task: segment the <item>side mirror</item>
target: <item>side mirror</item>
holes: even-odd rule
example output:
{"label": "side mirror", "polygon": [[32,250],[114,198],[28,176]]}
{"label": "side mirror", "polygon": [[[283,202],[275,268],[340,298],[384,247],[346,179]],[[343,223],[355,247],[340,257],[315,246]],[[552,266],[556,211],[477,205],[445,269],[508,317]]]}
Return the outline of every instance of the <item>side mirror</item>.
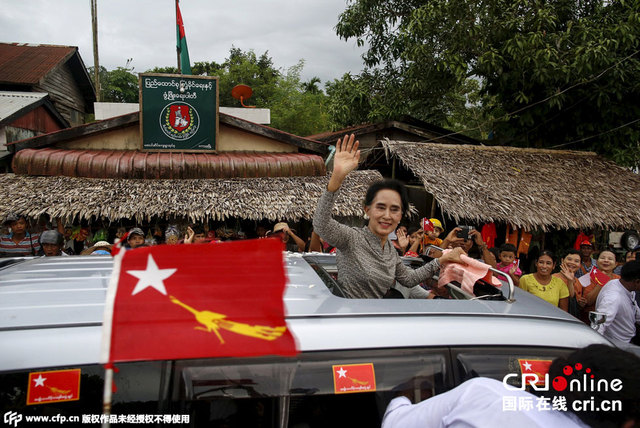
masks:
{"label": "side mirror", "polygon": [[589,314],[589,318],[590,324],[592,329],[598,331],[600,325],[604,323],[606,320],[606,314],[600,312],[590,311]]}

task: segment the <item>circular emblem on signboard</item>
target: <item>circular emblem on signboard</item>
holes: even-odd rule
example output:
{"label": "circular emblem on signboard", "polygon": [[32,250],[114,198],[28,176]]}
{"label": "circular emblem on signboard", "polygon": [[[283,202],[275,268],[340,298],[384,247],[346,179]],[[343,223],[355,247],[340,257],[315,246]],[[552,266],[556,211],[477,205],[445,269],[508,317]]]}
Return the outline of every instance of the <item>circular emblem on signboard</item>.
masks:
{"label": "circular emblem on signboard", "polygon": [[200,123],[198,113],[190,104],[182,102],[176,102],[167,105],[162,111],[160,115],[160,127],[166,136],[174,140],[186,140],[192,137],[197,132]]}

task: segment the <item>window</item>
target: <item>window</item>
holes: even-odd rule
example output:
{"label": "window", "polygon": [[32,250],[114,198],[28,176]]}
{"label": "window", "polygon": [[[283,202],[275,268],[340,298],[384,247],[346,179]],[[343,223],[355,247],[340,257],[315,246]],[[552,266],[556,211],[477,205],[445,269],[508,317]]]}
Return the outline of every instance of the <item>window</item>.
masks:
{"label": "window", "polygon": [[[508,374],[521,374],[525,362],[544,360],[548,361],[560,356],[568,355],[572,350],[553,348],[519,347],[494,347],[480,348],[474,347],[453,349],[452,352],[454,359],[457,363],[456,378],[457,383],[461,383],[471,378],[479,376],[492,378],[501,381]],[[510,378],[514,387],[520,387],[521,376]],[[535,369],[535,365],[531,368]]]}
{"label": "window", "polygon": [[[379,426],[388,403],[396,394],[409,391],[417,402],[452,388],[450,369],[447,369],[448,354],[446,350],[366,350],[308,353],[295,358],[272,358],[176,361],[173,395],[174,413],[189,413],[196,426],[219,427],[241,427],[250,426],[273,427],[327,427]],[[336,393],[334,369],[356,373],[355,367],[371,366],[374,378],[370,379],[357,374],[355,381],[376,387],[370,392]]]}
{"label": "window", "polygon": [[[52,415],[60,414],[64,416],[101,415],[102,411],[104,376],[105,371],[103,367],[98,365],[46,368],[0,374],[0,413],[15,411],[25,416]],[[117,391],[112,397],[112,414],[116,415],[137,414],[161,414],[165,413],[159,408],[160,386],[163,379],[161,370],[165,363],[159,362],[136,362],[138,363],[117,364],[118,372],[113,374]],[[65,369],[80,369],[80,381],[79,400],[72,401],[27,405],[27,396],[29,377],[30,372],[45,372],[42,376],[46,378],[46,372]],[[64,426],[86,426],[81,423],[73,424],[66,422]]]}

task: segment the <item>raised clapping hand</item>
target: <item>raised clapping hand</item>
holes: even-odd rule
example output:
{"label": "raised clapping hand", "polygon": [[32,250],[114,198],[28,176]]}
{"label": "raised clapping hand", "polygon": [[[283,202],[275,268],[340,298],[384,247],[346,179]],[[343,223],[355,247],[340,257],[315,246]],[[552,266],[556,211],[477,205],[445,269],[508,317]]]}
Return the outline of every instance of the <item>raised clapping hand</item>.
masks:
{"label": "raised clapping hand", "polygon": [[328,190],[331,191],[336,191],[340,186],[345,177],[352,171],[357,169],[360,157],[360,152],[358,149],[359,141],[354,141],[356,137],[352,133],[350,136],[346,135],[336,143],[336,150],[333,163],[333,173],[329,183]]}
{"label": "raised clapping hand", "polygon": [[195,233],[191,227],[187,227],[186,238],[185,236],[184,243],[187,244],[191,244],[193,241],[195,234]]}
{"label": "raised clapping hand", "polygon": [[405,249],[410,242],[411,238],[407,236],[406,232],[403,230],[399,230],[395,233],[397,234],[397,238],[398,244],[400,248]]}
{"label": "raised clapping hand", "polygon": [[573,272],[570,271],[564,262],[563,260],[561,263],[561,271],[562,275],[570,281],[574,281],[575,276]]}

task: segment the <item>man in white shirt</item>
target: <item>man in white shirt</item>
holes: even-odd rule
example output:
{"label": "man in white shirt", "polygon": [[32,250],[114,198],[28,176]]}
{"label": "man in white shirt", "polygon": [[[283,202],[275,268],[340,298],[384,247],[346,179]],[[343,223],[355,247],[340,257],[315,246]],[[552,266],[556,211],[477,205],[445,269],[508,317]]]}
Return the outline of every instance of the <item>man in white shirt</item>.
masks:
{"label": "man in white shirt", "polygon": [[[409,398],[413,393],[413,389],[404,390],[388,404],[382,423],[382,428],[393,428],[516,427],[521,428],[538,427],[542,428],[605,427],[633,428],[640,419],[640,357],[612,346],[598,344],[579,349],[564,357],[558,357],[551,364],[548,373],[550,381],[562,377],[566,382],[564,387],[550,387],[548,391],[540,391],[537,396],[521,390],[508,389],[501,381],[487,378],[474,378],[447,392],[435,396],[413,405]],[[574,387],[574,381],[582,382],[586,372],[591,373],[597,383],[603,381],[609,385],[617,384],[622,388]],[[533,401],[534,406],[527,410],[505,408],[505,398],[517,401]],[[538,406],[537,401],[557,404],[552,406]],[[614,402],[620,405],[613,410],[610,406]],[[555,407],[563,402],[565,406]],[[591,405],[584,406],[585,401]]]}
{"label": "man in white shirt", "polygon": [[606,316],[606,320],[600,327],[598,331],[607,338],[623,341],[629,343],[636,333],[636,323],[640,323],[640,309],[637,304],[635,297],[635,292],[640,290],[640,261],[636,260],[627,263],[622,267],[620,279],[613,280],[604,285],[596,301],[596,312],[604,313]]}

